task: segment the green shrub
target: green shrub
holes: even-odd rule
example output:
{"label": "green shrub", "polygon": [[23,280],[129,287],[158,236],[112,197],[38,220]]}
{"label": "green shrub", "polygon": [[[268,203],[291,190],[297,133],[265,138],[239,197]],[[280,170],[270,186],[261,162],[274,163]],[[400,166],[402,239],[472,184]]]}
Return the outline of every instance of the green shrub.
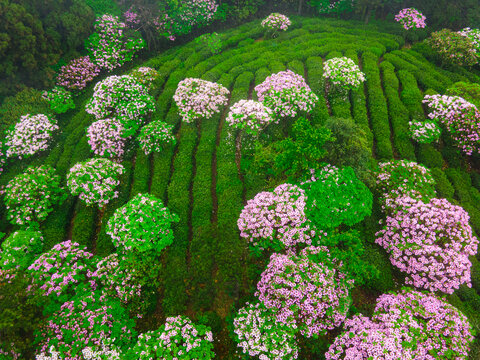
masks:
{"label": "green shrub", "polygon": [[426,167],[431,168],[437,167],[442,168],[444,164],[443,158],[440,152],[431,144],[417,144],[417,150],[418,148],[417,157],[418,162],[424,164]]}
{"label": "green shrub", "polygon": [[437,193],[437,197],[441,198],[445,198],[450,201],[453,197],[455,191],[452,185],[448,179],[444,171],[437,167],[433,167],[435,168],[430,168],[431,173],[435,180],[435,189]]}

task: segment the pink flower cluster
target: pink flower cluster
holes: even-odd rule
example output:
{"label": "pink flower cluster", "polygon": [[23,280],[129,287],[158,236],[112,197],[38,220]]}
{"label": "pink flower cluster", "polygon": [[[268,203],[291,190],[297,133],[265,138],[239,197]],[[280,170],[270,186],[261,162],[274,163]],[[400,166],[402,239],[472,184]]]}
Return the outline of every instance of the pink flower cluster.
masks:
{"label": "pink flower cluster", "polygon": [[261,23],[262,27],[267,27],[268,29],[275,30],[281,30],[286,31],[291,24],[291,22],[287,16],[277,13],[272,13],[266,18]]}
{"label": "pink flower cluster", "polygon": [[378,237],[375,242],[385,248],[390,255],[390,261],[402,271],[407,273],[406,283],[419,288],[423,288],[433,291],[441,291],[450,294],[464,282],[471,287],[470,276],[471,263],[468,257],[477,253],[478,240],[473,234],[470,226],[468,213],[459,206],[453,205],[444,199],[432,199],[427,205],[421,201],[414,201],[410,198],[398,198],[397,202],[401,204],[406,202],[396,214],[387,217],[385,228],[377,233]]}
{"label": "pink flower cluster", "polygon": [[155,81],[159,75],[158,71],[152,68],[148,67],[142,67],[132,70],[129,76],[132,76],[135,80],[146,88],[150,90],[152,89]]}
{"label": "pink flower cluster", "polygon": [[340,58],[333,58],[326,61],[323,66],[323,77],[328,80],[329,80],[335,85],[339,85],[344,87],[348,89],[357,89],[365,80],[365,74],[360,70],[359,66],[354,63],[354,61],[346,57]]}
{"label": "pink flower cluster", "polygon": [[5,165],[6,161],[6,153],[4,144],[0,140],[0,174],[4,171],[3,166]]}
{"label": "pink flower cluster", "polygon": [[84,56],[76,59],[71,60],[67,65],[61,67],[60,71],[58,75],[56,84],[67,88],[71,90],[81,90],[85,88],[88,82],[92,81],[100,72],[100,67],[93,63],[88,56]]}
{"label": "pink flower cluster", "polygon": [[472,155],[472,153],[480,153],[480,111],[472,104],[460,97],[456,96],[437,95],[426,95],[423,102],[427,104],[430,109],[429,118],[438,120],[447,130],[455,141],[460,149],[468,155]]}
{"label": "pink flower cluster", "polygon": [[179,83],[176,91],[173,97],[179,109],[179,112],[185,122],[189,123],[199,118],[209,118],[220,111],[220,106],[226,105],[228,101],[227,97],[230,92],[224,87],[216,83],[194,78],[186,78]]}
{"label": "pink flower cluster", "polygon": [[459,34],[468,38],[472,41],[477,54],[480,58],[480,29],[472,29],[468,27],[467,27],[458,32]]}
{"label": "pink flower cluster", "polygon": [[140,19],[138,14],[131,10],[131,7],[130,9],[125,12],[124,11],[123,17],[124,15],[126,25],[131,28],[135,28],[136,26],[140,24]]}
{"label": "pink flower cluster", "polygon": [[426,17],[420,12],[414,8],[404,8],[395,16],[395,20],[401,24],[406,31],[412,28],[426,28]]}
{"label": "pink flower cluster", "polygon": [[311,112],[313,108],[318,100],[318,96],[314,94],[306,83],[303,77],[289,70],[270,75],[264,82],[255,87],[259,101],[263,102],[263,104],[273,110],[278,117],[296,116],[298,111]]}
{"label": "pink flower cluster", "polygon": [[22,156],[27,157],[48,148],[48,144],[52,136],[53,132],[59,129],[55,119],[51,119],[46,115],[42,114],[32,115],[28,114],[21,117],[14,127],[10,128],[6,133],[6,144],[7,150],[6,154],[7,158],[17,156],[21,159]]}
{"label": "pink flower cluster", "polygon": [[143,127],[140,132],[139,136],[137,138],[140,144],[140,146],[144,151],[146,155],[147,155],[153,152],[160,152],[164,144],[176,144],[176,139],[173,133],[173,126],[159,120],[151,122]]}
{"label": "pink flower cluster", "polygon": [[252,246],[262,250],[271,248],[277,251],[294,248],[300,244],[311,245],[315,237],[319,235],[311,225],[305,215],[305,191],[297,186],[286,183],[278,186],[271,192],[261,192],[256,195],[254,199],[248,201],[241,213],[237,223],[240,232],[240,236],[246,239]]}
{"label": "pink flower cluster", "polygon": [[441,133],[441,129],[434,120],[427,120],[423,121],[419,120],[409,121],[409,128],[412,139],[419,143],[426,143],[437,142],[440,137]]}
{"label": "pink flower cluster", "polygon": [[323,334],[327,331],[339,326],[344,321],[351,302],[350,290],[353,286],[353,280],[347,280],[345,275],[336,269],[324,263],[317,263],[309,258],[309,253],[313,253],[320,251],[329,253],[327,248],[306,248],[298,255],[292,254],[288,255],[276,254],[271,255],[269,264],[262,274],[257,286],[256,296],[268,308],[274,310],[277,321],[288,324],[293,318],[301,334],[307,337]]}
{"label": "pink flower cluster", "polygon": [[256,134],[263,128],[275,120],[273,111],[262,103],[251,100],[241,100],[232,106],[226,120],[231,126],[236,128],[245,129],[247,133]]}
{"label": "pink flower cluster", "polygon": [[88,142],[94,154],[103,157],[107,157],[117,159],[121,159],[124,153],[125,146],[128,139],[122,136],[124,131],[122,124],[114,118],[112,119],[104,119],[94,122],[88,127],[87,132]]}

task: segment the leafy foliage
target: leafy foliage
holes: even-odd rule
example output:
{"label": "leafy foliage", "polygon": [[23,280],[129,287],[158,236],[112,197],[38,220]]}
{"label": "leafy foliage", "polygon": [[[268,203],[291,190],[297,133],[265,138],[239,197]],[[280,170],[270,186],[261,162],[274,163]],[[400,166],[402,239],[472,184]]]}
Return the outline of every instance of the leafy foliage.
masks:
{"label": "leafy foliage", "polygon": [[52,90],[44,92],[43,97],[49,102],[51,110],[58,114],[64,113],[71,109],[74,109],[75,107],[71,93],[63,88],[56,85]]}
{"label": "leafy foliage", "polygon": [[14,269],[21,270],[25,270],[42,251],[44,240],[42,234],[38,231],[24,230],[20,230],[14,232],[2,242],[1,247],[2,251],[0,253],[0,268],[4,270]]}
{"label": "leafy foliage", "polygon": [[454,64],[462,66],[471,66],[477,64],[479,59],[475,46],[472,40],[448,29],[443,29],[443,30],[431,33],[431,38],[427,39],[427,44],[431,46],[432,49],[438,53],[441,58],[443,63],[448,64]]}

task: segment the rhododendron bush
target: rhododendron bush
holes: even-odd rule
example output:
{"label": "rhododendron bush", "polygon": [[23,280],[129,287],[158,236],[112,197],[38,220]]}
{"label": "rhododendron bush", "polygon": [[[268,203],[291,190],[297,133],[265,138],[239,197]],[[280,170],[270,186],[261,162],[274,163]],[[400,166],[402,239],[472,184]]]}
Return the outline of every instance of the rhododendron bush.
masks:
{"label": "rhododendron bush", "polygon": [[174,145],[176,143],[176,139],[173,133],[174,125],[169,125],[159,120],[157,120],[149,123],[142,128],[139,135],[137,139],[145,153],[147,155],[153,152],[161,152],[165,144],[170,144]]}
{"label": "rhododendron bush", "polygon": [[48,144],[52,137],[53,132],[59,129],[55,119],[51,118],[43,114],[32,115],[28,114],[20,117],[20,120],[6,132],[6,140],[5,145],[7,148],[6,157],[12,157],[17,156],[21,159],[23,157],[28,157],[48,148]]}
{"label": "rhododendron bush", "polygon": [[93,95],[86,105],[86,111],[94,116],[98,119],[111,118],[117,119],[122,125],[124,129],[123,136],[126,137],[134,135],[141,126],[146,116],[155,111],[155,103],[153,97],[148,94],[147,90],[132,77],[127,75],[121,76],[111,76],[100,82],[95,85]]}
{"label": "rhododendron bush", "polygon": [[110,160],[101,158],[96,158],[75,164],[70,170],[67,176],[67,185],[70,191],[74,196],[78,195],[80,199],[84,201],[89,205],[97,204],[100,208],[110,202],[109,201],[118,196],[118,191],[114,191],[120,182],[119,178],[124,169],[122,165],[116,163]]}
{"label": "rhododendron bush", "polygon": [[141,38],[129,38],[124,32],[126,27],[125,23],[119,21],[118,17],[106,14],[96,20],[95,31],[87,40],[87,49],[91,58],[96,65],[109,71],[121,66],[126,62],[132,60],[136,52],[144,47],[146,42]]}
{"label": "rhododendron bush", "polygon": [[367,216],[371,214],[373,199],[372,193],[356,176],[352,168],[346,167],[340,169],[332,165],[328,165],[317,171],[312,170],[310,179],[301,183],[301,187],[305,190],[306,199],[305,212],[306,217],[311,220],[316,228],[325,230],[335,228],[342,224],[351,226],[361,221]]}
{"label": "rhododendron bush", "polygon": [[423,121],[416,120],[409,122],[410,131],[412,139],[419,143],[430,143],[435,142],[439,139],[441,134],[441,130],[437,123],[431,120],[427,120]]}
{"label": "rhododendron bush", "polygon": [[24,230],[20,230],[14,232],[2,242],[0,254],[0,268],[4,270],[13,269],[25,270],[42,251],[43,249],[43,244],[44,240],[42,234],[38,231]]}
{"label": "rhododendron bush", "polygon": [[137,343],[130,351],[129,353],[133,358],[141,360],[158,359],[172,359],[187,360],[191,359],[206,360],[212,359],[216,356],[213,351],[213,336],[210,328],[203,325],[194,324],[188,317],[179,315],[175,317],[167,317],[166,323],[157,330],[144,333],[139,335]]}
{"label": "rhododendron bush", "polygon": [[261,359],[289,360],[298,358],[298,347],[296,337],[296,325],[294,319],[288,319],[286,323],[278,322],[273,311],[265,307],[262,303],[252,304],[247,303],[245,307],[241,308],[233,321],[234,331],[238,345],[242,349],[243,353],[252,356],[257,356]]}
{"label": "rhododendron bush", "polygon": [[265,106],[273,110],[278,117],[295,117],[299,111],[303,111],[308,112],[312,111],[316,103],[319,99],[317,95],[313,93],[305,81],[303,77],[289,70],[270,75],[264,82],[255,87],[259,101],[263,102]]}
{"label": "rhododendron bush", "polygon": [[130,76],[134,78],[137,82],[144,86],[146,89],[150,90],[154,87],[154,83],[158,77],[160,75],[158,71],[150,67],[140,67],[131,71]]}
{"label": "rhododendron bush", "polygon": [[444,29],[432,33],[430,38],[426,40],[427,44],[440,55],[443,64],[453,64],[461,66],[472,66],[478,63],[479,57],[476,46],[472,40],[468,37],[464,36],[458,32],[454,32],[448,29]]}
{"label": "rhododendron bush", "polygon": [[480,152],[480,112],[476,107],[459,96],[435,95],[426,95],[423,101],[430,109],[428,116],[430,119],[438,121],[442,124],[460,149],[468,155]]}
{"label": "rhododendron bush", "polygon": [[291,22],[288,17],[282,14],[276,13],[272,13],[266,18],[262,21],[261,26],[272,32],[272,37],[276,37],[278,31],[286,31],[291,24]]}
{"label": "rhododendron bush", "polygon": [[100,68],[90,60],[89,56],[86,56],[71,60],[66,66],[62,66],[57,77],[56,85],[64,87],[70,90],[81,90],[85,88],[88,82],[92,81],[100,72]]}
{"label": "rhododendron bush", "polygon": [[52,110],[53,111],[58,114],[67,112],[68,110],[76,108],[74,103],[71,92],[59,86],[56,86],[51,90],[43,93],[43,98],[48,101]]}
{"label": "rhododendron bush", "polygon": [[189,123],[199,118],[209,118],[215,114],[220,112],[220,107],[227,104],[229,92],[225,87],[216,83],[194,78],[186,78],[180,82],[173,97],[179,109],[179,113],[185,122]]}
{"label": "rhododendron bush", "polygon": [[305,192],[297,186],[289,184],[282,184],[277,187],[271,192],[261,192],[256,195],[254,199],[248,201],[241,213],[237,223],[240,232],[240,236],[246,239],[257,253],[266,249],[271,249],[275,251],[280,251],[286,249],[294,248],[300,245],[310,245],[316,241],[317,234],[311,223],[305,216],[304,210],[305,206]]}
{"label": "rhododendron bush", "polygon": [[470,274],[471,263],[468,257],[477,253],[478,240],[472,233],[467,212],[458,206],[450,204],[447,200],[433,198],[427,205],[421,201],[412,202],[410,198],[399,198],[395,200],[401,205],[406,202],[404,206],[392,216],[387,216],[385,228],[377,233],[376,243],[384,247],[389,254],[391,263],[407,274],[406,283],[416,287],[436,291],[451,293],[461,285],[465,283],[471,287]]}
{"label": "rhododendron bush", "polygon": [[317,263],[310,259],[309,255],[319,251],[328,252],[327,248],[319,248],[312,247],[304,249],[299,255],[292,255],[273,254],[266,269],[261,275],[256,294],[261,302],[268,308],[274,310],[278,322],[289,324],[293,318],[302,336],[310,337],[325,334],[329,330],[339,326],[344,320],[349,309],[351,299],[349,291],[353,286],[353,280],[347,280],[345,275],[333,267],[324,263]]}
{"label": "rhododendron bush", "polygon": [[269,124],[275,121],[275,119],[273,111],[260,102],[258,102],[251,100],[241,100],[232,106],[226,120],[234,128],[244,129],[247,133],[255,135]]}
{"label": "rhododendron bush", "polygon": [[340,58],[336,58],[330,59],[325,62],[323,66],[323,77],[334,85],[340,86],[345,89],[349,89],[354,90],[358,88],[365,80],[365,74],[361,72],[359,67],[351,59],[344,57]]}
{"label": "rhododendron bush", "polygon": [[[122,360],[123,356],[122,351],[117,347],[119,346],[114,345],[112,339],[101,339],[101,345],[98,345],[90,347],[85,347],[81,352],[81,360]],[[61,352],[55,350],[55,346],[53,344],[49,350],[48,354],[42,353],[40,355],[36,355],[35,360],[66,360],[65,356],[60,353]]]}
{"label": "rhododendron bush", "polygon": [[406,31],[413,28],[417,29],[420,28],[425,28],[426,24],[426,17],[420,12],[414,8],[404,8],[395,16],[395,20],[403,26]]}
{"label": "rhododendron bush", "polygon": [[120,159],[123,155],[125,150],[125,146],[128,139],[123,136],[124,130],[122,124],[114,118],[112,119],[104,119],[93,122],[88,128],[87,131],[88,142],[94,154],[99,156]]}
{"label": "rhododendron bush", "polygon": [[480,57],[480,29],[472,29],[467,27],[458,32],[459,34],[468,38],[471,40],[476,51],[477,56]]}
{"label": "rhododendron bush", "polygon": [[40,222],[44,220],[53,209],[54,206],[63,202],[67,195],[62,187],[60,187],[60,178],[52,167],[44,165],[39,167],[28,167],[25,172],[16,176],[9,182],[5,188],[5,195],[4,200],[8,213],[7,217],[12,224],[23,225],[31,225],[35,222]]}
{"label": "rhododendron bush", "polygon": [[138,194],[126,204],[116,210],[114,214],[109,220],[107,226],[107,232],[112,238],[114,245],[122,251],[127,252],[134,249],[140,251],[152,250],[159,252],[173,242],[174,235],[171,227],[172,223],[179,221],[178,215],[172,213],[163,205],[162,201],[152,195],[146,194]]}
{"label": "rhododendron bush", "polygon": [[118,301],[104,296],[95,291],[90,293],[77,296],[63,304],[60,309],[48,318],[45,324],[37,333],[37,339],[40,343],[42,353],[53,346],[67,359],[72,360],[84,360],[82,350],[86,347],[100,347],[104,338],[114,339],[114,345],[125,350],[135,335],[133,320],[130,320]]}

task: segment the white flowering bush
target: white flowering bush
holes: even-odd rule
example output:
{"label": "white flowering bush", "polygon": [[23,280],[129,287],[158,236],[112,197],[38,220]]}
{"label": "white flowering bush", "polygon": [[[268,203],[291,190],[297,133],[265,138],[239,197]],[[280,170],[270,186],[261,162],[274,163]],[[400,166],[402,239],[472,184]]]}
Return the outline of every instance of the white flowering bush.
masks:
{"label": "white flowering bush", "polygon": [[119,159],[123,156],[126,143],[128,139],[122,136],[124,131],[123,126],[117,119],[114,118],[110,119],[102,119],[94,122],[87,128],[87,136],[89,144],[93,153],[98,156]]}
{"label": "white flowering bush", "polygon": [[153,88],[155,80],[157,79],[159,75],[160,75],[158,71],[152,68],[148,67],[139,67],[141,68],[134,69],[130,74],[135,80],[146,88],[150,90]]}
{"label": "white flowering bush", "polygon": [[228,89],[219,84],[195,78],[186,78],[179,83],[173,98],[178,106],[179,112],[185,122],[189,123],[199,118],[204,118],[208,119],[216,113],[220,112],[220,107],[227,104],[227,97],[230,93]]}
{"label": "white flowering bush", "polygon": [[323,77],[334,85],[337,85],[345,89],[349,89],[354,90],[358,88],[365,80],[365,75],[360,69],[354,62],[354,61],[346,57],[336,58],[330,59],[325,62],[323,66]]}
{"label": "white flowering bush", "polygon": [[7,148],[6,154],[7,158],[17,156],[21,159],[23,157],[28,157],[40,151],[47,149],[52,136],[53,132],[59,129],[55,119],[51,118],[43,114],[32,115],[28,114],[20,117],[20,120],[6,132],[6,140],[5,144]]}
{"label": "white flowering bush", "polygon": [[55,170],[49,166],[44,165],[39,167],[28,167],[25,172],[14,177],[7,185],[5,189],[5,193],[4,202],[7,209],[7,216],[12,224],[23,225],[29,225],[43,221],[53,209],[54,206],[64,201],[67,195],[64,190],[60,185],[61,180],[59,176],[55,174]]}
{"label": "white flowering bush", "polygon": [[226,120],[229,125],[236,128],[243,129],[248,133],[255,135],[266,126],[275,120],[273,111],[262,103],[252,100],[241,100],[232,106]]}
{"label": "white flowering bush", "polygon": [[137,139],[141,147],[145,153],[147,155],[153,152],[160,152],[162,149],[164,144],[176,144],[176,139],[173,133],[173,126],[159,120],[156,120],[144,126],[141,130],[139,135]]}
{"label": "white flowering bush", "polygon": [[126,75],[121,76],[110,76],[95,85],[93,95],[86,105],[86,112],[90,113],[98,119],[115,118],[121,123],[124,128],[123,137],[134,135],[144,122],[145,117],[155,110],[155,102],[153,97],[149,95],[147,89],[136,81],[133,77]]}
{"label": "white flowering bush", "polygon": [[247,303],[245,307],[241,308],[233,321],[234,331],[238,345],[242,349],[243,353],[253,357],[257,355],[259,359],[289,360],[298,358],[298,347],[296,338],[297,328],[295,321],[288,318],[286,323],[278,322],[273,311],[265,307],[262,303],[252,304]]}
{"label": "white flowering bush", "polygon": [[137,343],[130,351],[131,356],[140,360],[161,359],[169,359],[188,360],[192,359],[199,360],[206,360],[213,359],[215,355],[213,351],[213,336],[211,331],[207,326],[193,324],[191,320],[187,317],[179,315],[175,317],[168,317],[165,324],[155,331],[150,331],[139,335]]}
{"label": "white flowering bush", "polygon": [[273,31],[275,35],[277,31],[286,31],[291,24],[291,22],[287,16],[277,13],[272,13],[266,18],[261,23],[262,27],[267,28],[267,29]]}
{"label": "white flowering bush", "polygon": [[468,38],[472,41],[473,44],[477,54],[477,56],[480,56],[480,29],[472,29],[468,27],[467,27],[458,32],[459,34]]}
{"label": "white flowering bush", "polygon": [[78,163],[73,166],[67,176],[67,185],[70,191],[74,196],[78,195],[80,199],[84,201],[89,205],[97,204],[100,207],[106,205],[109,201],[118,196],[118,191],[114,191],[120,182],[119,177],[123,172],[123,166],[107,159],[100,158],[96,158],[87,161]]}
{"label": "white flowering bush", "polygon": [[417,120],[409,122],[409,128],[412,139],[419,143],[430,143],[438,141],[440,137],[441,133],[441,129],[435,121],[430,120],[422,121]]}
{"label": "white flowering bush", "polygon": [[117,209],[113,215],[109,220],[107,226],[107,234],[111,236],[114,245],[122,251],[128,251],[134,249],[141,251],[154,250],[159,252],[173,242],[174,235],[171,226],[173,222],[179,222],[178,216],[172,213],[163,205],[162,201],[152,195],[146,194],[138,194],[125,205]]}
{"label": "white flowering bush", "polygon": [[263,102],[265,106],[273,110],[278,117],[295,117],[299,111],[303,111],[308,112],[312,111],[319,98],[316,94],[312,92],[302,76],[296,74],[290,70],[286,70],[272,75],[266,78],[264,82],[255,87],[259,101]]}

